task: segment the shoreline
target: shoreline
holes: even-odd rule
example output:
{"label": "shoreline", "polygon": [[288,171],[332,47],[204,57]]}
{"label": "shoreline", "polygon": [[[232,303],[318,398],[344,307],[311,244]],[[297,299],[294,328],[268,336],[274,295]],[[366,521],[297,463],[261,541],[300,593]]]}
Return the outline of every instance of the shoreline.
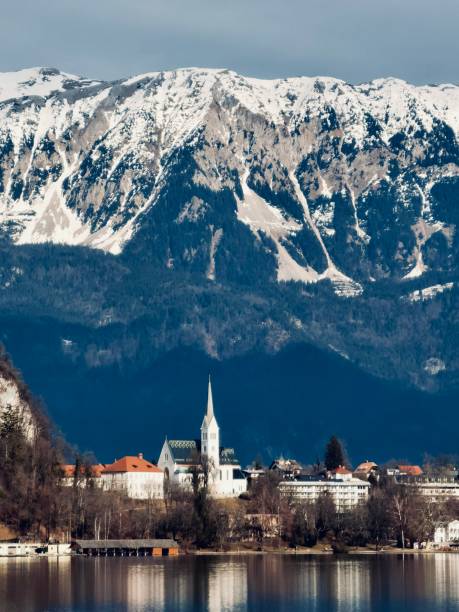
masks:
{"label": "shoreline", "polygon": [[346,552],[335,553],[331,550],[319,550],[304,548],[294,550],[290,549],[279,549],[253,550],[247,549],[222,551],[208,550],[200,550],[181,552],[179,556],[216,556],[220,555],[227,556],[279,555],[298,556],[336,556],[341,557],[355,555],[378,555],[382,556],[393,555],[420,555],[443,554],[457,554],[459,550],[431,550],[401,549],[393,548],[382,550],[360,549],[351,549]]}
{"label": "shoreline", "polygon": [[[181,551],[178,555],[171,558],[188,557],[212,557],[271,556],[326,557],[336,556],[338,558],[342,558],[352,556],[415,556],[419,555],[426,556],[440,554],[457,554],[459,550],[418,550],[408,549],[370,550],[358,549],[345,552],[335,553],[332,551],[323,551],[311,549],[290,550],[286,549],[258,550],[235,550],[223,551],[207,550]],[[51,559],[55,560],[64,558],[69,559],[75,558],[84,559],[154,559],[159,559],[161,557],[148,556],[124,556],[67,554],[63,555],[16,555],[0,556],[0,563],[7,559],[13,560],[24,559],[30,560],[35,559]]]}

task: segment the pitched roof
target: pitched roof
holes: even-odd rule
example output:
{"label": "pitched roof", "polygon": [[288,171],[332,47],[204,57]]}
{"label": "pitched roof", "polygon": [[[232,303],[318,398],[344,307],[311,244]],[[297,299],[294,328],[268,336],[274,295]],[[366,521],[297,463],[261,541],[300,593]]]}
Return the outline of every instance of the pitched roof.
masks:
{"label": "pitched roof", "polygon": [[378,467],[376,463],[371,461],[366,461],[359,464],[355,470],[355,472],[368,472]]}
{"label": "pitched roof", "polygon": [[416,465],[400,465],[398,466],[397,466],[401,473],[403,473],[407,474],[411,476],[419,476],[423,474],[423,471],[420,466]]}
{"label": "pitched roof", "polygon": [[198,457],[201,449],[201,445],[200,440],[169,440],[168,443],[172,456],[173,462],[181,464],[192,464],[196,463]]}
{"label": "pitched roof", "polygon": [[152,463],[148,462],[140,456],[126,456],[105,467],[102,473],[113,473],[136,472],[148,472],[152,473],[157,472],[161,472],[162,470]]}
{"label": "pitched roof", "polygon": [[[169,440],[168,443],[172,455],[172,459],[175,463],[183,465],[194,465],[199,459],[199,455],[201,451],[201,444],[200,440]],[[225,465],[239,465],[239,461],[236,456],[233,448],[222,448],[220,450],[220,464]]]}
{"label": "pitched roof", "polygon": [[331,473],[340,474],[350,474],[352,473],[350,470],[343,466],[338,466],[338,467],[332,470],[330,470]]}
{"label": "pitched roof", "polygon": [[119,548],[128,549],[151,548],[177,548],[178,546],[177,542],[172,539],[132,539],[110,540],[87,540],[77,539],[73,542],[81,549],[96,549]]}
{"label": "pitched roof", "polygon": [[297,461],[293,459],[287,459],[282,456],[274,460],[273,460],[269,468],[271,470],[279,470],[287,472],[292,471],[299,470],[302,468],[301,464]]}

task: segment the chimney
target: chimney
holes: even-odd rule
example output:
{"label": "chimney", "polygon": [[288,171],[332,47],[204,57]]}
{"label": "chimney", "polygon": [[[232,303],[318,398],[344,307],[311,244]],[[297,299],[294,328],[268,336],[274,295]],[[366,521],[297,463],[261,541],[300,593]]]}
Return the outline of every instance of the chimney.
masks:
{"label": "chimney", "polygon": [[143,459],[143,453],[138,453],[138,457],[139,459]]}

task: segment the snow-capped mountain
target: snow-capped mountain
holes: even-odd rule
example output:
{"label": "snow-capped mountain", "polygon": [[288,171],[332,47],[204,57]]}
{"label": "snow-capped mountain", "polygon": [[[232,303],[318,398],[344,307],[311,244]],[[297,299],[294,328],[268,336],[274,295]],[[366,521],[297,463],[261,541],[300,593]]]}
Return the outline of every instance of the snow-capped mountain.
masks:
{"label": "snow-capped mountain", "polygon": [[459,86],[449,85],[417,87],[395,79],[383,79],[355,86],[333,78],[296,78],[267,81],[244,77],[226,70],[189,69],[146,74],[115,82],[92,81],[44,67],[0,74],[0,227],[18,244],[47,242],[86,246],[142,259],[148,253],[163,269],[191,270],[212,281],[232,280],[250,267],[268,280],[314,283],[328,278],[338,295],[358,296],[374,281],[420,279],[428,272],[456,273],[459,176]]}

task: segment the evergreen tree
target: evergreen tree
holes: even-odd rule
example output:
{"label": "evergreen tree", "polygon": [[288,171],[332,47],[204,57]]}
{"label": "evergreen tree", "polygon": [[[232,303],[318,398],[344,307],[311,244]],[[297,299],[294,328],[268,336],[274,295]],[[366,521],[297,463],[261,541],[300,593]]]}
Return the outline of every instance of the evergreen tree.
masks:
{"label": "evergreen tree", "polygon": [[24,423],[20,411],[8,404],[0,416],[0,445],[2,453],[1,465],[7,470],[9,464],[14,463],[23,453],[26,442],[24,434]]}
{"label": "evergreen tree", "polygon": [[330,439],[326,447],[324,459],[324,462],[327,470],[332,470],[337,468],[345,464],[345,454],[341,443],[337,437],[333,435]]}

